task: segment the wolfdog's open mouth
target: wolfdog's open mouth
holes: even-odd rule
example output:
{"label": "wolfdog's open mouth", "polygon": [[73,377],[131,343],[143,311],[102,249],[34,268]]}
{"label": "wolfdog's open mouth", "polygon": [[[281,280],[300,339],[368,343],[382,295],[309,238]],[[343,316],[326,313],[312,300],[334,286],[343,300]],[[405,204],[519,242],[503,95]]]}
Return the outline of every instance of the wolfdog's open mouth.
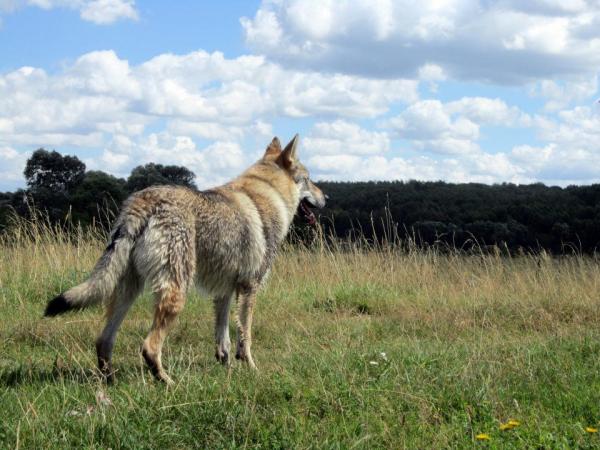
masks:
{"label": "wolfdog's open mouth", "polygon": [[299,206],[299,209],[307,222],[311,225],[314,225],[316,222],[316,217],[312,210],[310,208],[315,206],[307,200],[306,199],[302,199]]}

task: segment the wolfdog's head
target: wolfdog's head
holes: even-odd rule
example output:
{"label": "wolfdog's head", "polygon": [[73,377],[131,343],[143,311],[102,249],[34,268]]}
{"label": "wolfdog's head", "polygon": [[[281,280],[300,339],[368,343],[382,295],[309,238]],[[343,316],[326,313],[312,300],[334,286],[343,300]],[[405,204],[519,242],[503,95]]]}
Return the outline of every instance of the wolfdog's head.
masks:
{"label": "wolfdog's head", "polygon": [[297,133],[282,151],[279,139],[275,137],[267,148],[264,156],[264,160],[273,161],[288,175],[298,189],[300,202],[298,207],[299,211],[311,225],[316,222],[316,218],[311,208],[321,208],[325,206],[327,196],[310,180],[309,173],[305,166],[299,160],[297,154],[297,147],[299,139]]}

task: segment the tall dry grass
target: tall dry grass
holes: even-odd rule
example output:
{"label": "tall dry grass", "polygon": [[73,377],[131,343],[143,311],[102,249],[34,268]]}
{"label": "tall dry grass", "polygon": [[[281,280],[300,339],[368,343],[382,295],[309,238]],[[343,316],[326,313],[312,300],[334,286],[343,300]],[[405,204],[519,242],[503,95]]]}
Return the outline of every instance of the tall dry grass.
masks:
{"label": "tall dry grass", "polygon": [[[600,265],[595,257],[580,255],[553,257],[544,252],[507,257],[496,249],[463,250],[454,248],[418,247],[414,238],[403,242],[389,225],[388,232],[380,242],[369,242],[355,233],[353,241],[330,236],[325,239],[318,227],[308,245],[294,239],[283,246],[266,287],[265,296],[283,295],[287,292],[297,293],[302,297],[313,298],[315,308],[364,314],[397,315],[407,327],[414,321],[421,326],[429,324],[458,332],[476,325],[494,328],[545,329],[565,323],[586,325],[599,323],[598,296],[600,284]],[[12,226],[0,236],[0,300],[5,304],[29,305],[32,299],[42,299],[83,279],[92,267],[104,248],[108,230],[96,226],[82,227],[68,223],[52,224],[41,214],[35,213],[31,219],[15,218]]]}

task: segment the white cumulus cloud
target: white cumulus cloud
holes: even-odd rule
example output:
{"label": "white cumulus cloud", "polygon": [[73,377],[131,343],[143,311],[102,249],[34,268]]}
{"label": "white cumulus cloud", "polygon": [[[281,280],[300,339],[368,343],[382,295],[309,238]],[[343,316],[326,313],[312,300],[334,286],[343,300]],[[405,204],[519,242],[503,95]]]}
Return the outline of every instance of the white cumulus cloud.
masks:
{"label": "white cumulus cloud", "polygon": [[[418,128],[412,128],[411,144],[420,149],[431,147],[435,157],[422,155],[409,156],[405,144],[392,143],[386,132],[375,132],[362,128],[356,124],[343,121],[316,124],[305,139],[301,141],[300,155],[307,163],[315,179],[364,181],[369,180],[443,180],[457,182],[478,182],[491,183],[503,181],[520,182],[531,181],[526,171],[506,153],[489,154],[485,152],[472,140],[477,137],[478,129],[474,123],[463,118],[453,121],[442,102],[432,101],[423,101],[410,106],[404,119],[410,117],[410,125]],[[395,155],[389,154],[394,150]]]}
{"label": "white cumulus cloud", "polygon": [[480,152],[479,142],[481,133],[481,126],[530,127],[533,119],[518,108],[509,106],[502,100],[497,98],[475,97],[464,97],[458,100],[444,103],[438,100],[421,100],[410,105],[398,115],[384,122],[384,126],[389,127],[397,138],[408,140],[415,149],[442,154],[462,155]]}
{"label": "white cumulus cloud", "polygon": [[479,137],[479,125],[471,120],[463,116],[453,117],[439,100],[422,100],[411,105],[399,115],[389,120],[387,124],[399,138],[410,140],[415,148],[435,153],[452,154],[464,154],[478,151],[479,147],[476,142]]}
{"label": "white cumulus cloud", "polygon": [[47,10],[57,8],[66,8],[76,10],[80,13],[81,19],[100,25],[106,25],[111,24],[119,20],[137,20],[139,17],[134,0],[3,0],[0,4],[0,11],[11,12],[20,7],[29,6],[35,6]]}
{"label": "white cumulus cloud", "polygon": [[[265,0],[253,18],[241,18],[247,45],[253,50],[279,62],[296,67],[364,75],[381,78],[428,76],[449,76],[457,79],[519,84],[562,76],[597,73],[600,61],[600,5],[596,0],[562,2],[546,0],[520,1],[453,0],[420,2],[408,0],[277,0]],[[441,68],[436,73],[431,67]]]}
{"label": "white cumulus cloud", "polygon": [[567,107],[574,103],[581,102],[593,97],[598,91],[598,76],[595,74],[587,77],[577,77],[559,81],[555,80],[542,80],[534,84],[530,90],[530,94],[535,97],[540,97],[546,100],[545,111],[558,111]]}
{"label": "white cumulus cloud", "polygon": [[387,132],[369,131],[356,124],[341,120],[337,120],[333,122],[321,122],[316,124],[308,135],[303,141],[303,145],[307,154],[331,155],[333,154],[342,155],[371,155],[384,153],[388,151],[390,147],[390,141]]}
{"label": "white cumulus cloud", "polygon": [[262,118],[276,116],[301,117],[316,115],[344,117],[373,117],[387,111],[391,102],[408,102],[418,99],[417,82],[406,80],[368,80],[357,77],[288,71],[259,57],[245,56],[227,60],[222,54],[199,51],[184,55],[160,55],[137,66],[132,66],[112,51],[98,51],[83,55],[61,73],[52,75],[39,68],[24,67],[0,76],[0,127],[4,132],[0,137],[0,142],[41,145],[98,145],[104,134],[141,134],[147,125],[160,119],[174,122],[168,127],[203,137],[223,139],[228,132],[238,137],[248,130],[266,133],[270,130]]}
{"label": "white cumulus cloud", "polygon": [[138,18],[138,14],[133,0],[94,0],[84,3],[80,10],[80,14],[82,19],[101,25],[110,24],[118,20],[124,19],[137,20]]}

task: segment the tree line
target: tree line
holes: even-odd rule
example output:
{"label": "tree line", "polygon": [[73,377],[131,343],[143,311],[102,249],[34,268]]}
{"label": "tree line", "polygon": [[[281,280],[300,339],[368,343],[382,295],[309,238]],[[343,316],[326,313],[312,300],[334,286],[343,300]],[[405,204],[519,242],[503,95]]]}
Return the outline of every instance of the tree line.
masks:
{"label": "tree line", "polygon": [[182,185],[196,190],[193,172],[184,167],[151,163],[135,167],[127,179],[119,178],[99,170],[87,171],[84,163],[75,156],[62,155],[57,152],[38,148],[28,160],[24,172],[27,188],[11,192],[0,193],[0,231],[9,226],[11,214],[27,217],[34,211],[42,211],[53,223],[60,223],[68,220],[85,226],[94,223],[107,226],[129,194],[153,185],[166,184]]}
{"label": "tree line", "polygon": [[[413,240],[418,245],[437,245],[463,248],[496,246],[509,252],[546,250],[556,254],[574,251],[592,253],[600,246],[600,185],[550,187],[542,184],[518,185],[508,183],[492,185],[473,183],[455,184],[443,182],[395,181],[391,182],[322,182],[318,184],[329,197],[328,205],[318,213],[325,236],[333,235],[344,238],[365,238],[373,242],[396,238]],[[95,222],[106,225],[128,195],[133,192],[156,184],[177,184],[196,189],[193,172],[181,166],[166,166],[152,163],[136,167],[126,179],[118,178],[101,171],[87,171],[84,163],[74,156],[64,156],[55,151],[39,149],[28,159],[24,172],[28,188],[0,194],[0,231],[9,226],[11,212],[27,217],[33,206],[44,211],[51,221],[59,223],[67,219],[85,225]],[[299,219],[294,223],[301,237],[309,234]]]}
{"label": "tree line", "polygon": [[511,253],[522,251],[537,252],[543,249],[554,254],[576,252],[593,253],[600,248],[600,184],[567,187],[547,186],[541,183],[518,185],[507,183],[491,185],[475,183],[456,184],[443,182],[395,181],[391,182],[327,182],[318,184],[330,197],[327,207],[322,212],[324,233],[350,237],[360,234],[371,240],[380,240],[395,232],[401,240],[411,239],[419,245],[436,245],[462,249],[497,247]]}

